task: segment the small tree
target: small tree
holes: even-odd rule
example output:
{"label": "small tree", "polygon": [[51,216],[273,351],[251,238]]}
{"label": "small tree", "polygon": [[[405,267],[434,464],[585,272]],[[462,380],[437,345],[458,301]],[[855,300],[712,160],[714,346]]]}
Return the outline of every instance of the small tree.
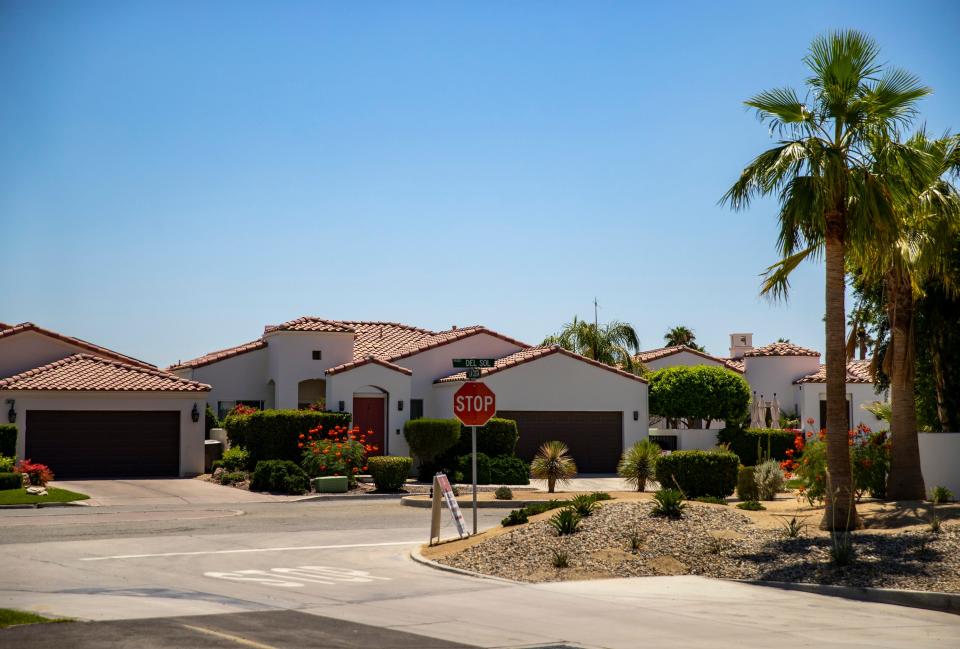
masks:
{"label": "small tree", "polygon": [[541,446],[531,465],[531,474],[538,479],[545,479],[548,484],[548,493],[554,493],[557,481],[563,483],[576,476],[577,468],[573,459],[569,454],[569,448],[561,441],[548,441]]}
{"label": "small tree", "polygon": [[629,484],[636,487],[637,491],[644,491],[647,480],[655,474],[655,466],[661,452],[660,446],[648,439],[638,442],[624,452],[618,465],[618,474]]}
{"label": "small tree", "polygon": [[740,422],[748,413],[750,394],[749,385],[740,375],[722,367],[704,366],[682,366],[665,368],[652,373],[649,379],[649,395],[650,411],[652,415],[671,419],[704,420],[707,428],[713,420]]}

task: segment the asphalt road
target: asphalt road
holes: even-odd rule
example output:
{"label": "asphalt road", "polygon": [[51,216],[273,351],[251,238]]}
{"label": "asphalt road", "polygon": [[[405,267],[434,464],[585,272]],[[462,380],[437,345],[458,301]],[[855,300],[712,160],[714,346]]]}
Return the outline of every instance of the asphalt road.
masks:
{"label": "asphalt road", "polygon": [[[773,643],[799,647],[960,647],[960,618],[948,614],[859,602],[693,577],[673,577],[573,582],[533,585],[478,579],[433,569],[411,561],[409,552],[428,537],[429,509],[401,507],[396,501],[356,502],[345,501],[144,508],[85,508],[0,511],[0,606],[109,623],[81,623],[0,631],[0,646],[33,647],[253,647],[283,649],[294,646],[341,647],[365,646],[480,647],[526,647],[565,643],[583,647],[768,647]],[[480,511],[483,525],[494,525],[504,511]],[[408,633],[423,638],[410,646]]]}

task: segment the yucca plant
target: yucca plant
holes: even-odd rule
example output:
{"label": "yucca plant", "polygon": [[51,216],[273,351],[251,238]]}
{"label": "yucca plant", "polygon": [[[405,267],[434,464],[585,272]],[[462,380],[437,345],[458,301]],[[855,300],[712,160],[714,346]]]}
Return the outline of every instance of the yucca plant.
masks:
{"label": "yucca plant", "polygon": [[572,509],[582,518],[590,516],[596,508],[597,502],[591,495],[581,494],[572,498],[569,502]]}
{"label": "yucca plant", "polygon": [[531,473],[535,478],[547,481],[549,493],[554,493],[557,482],[565,483],[576,475],[577,469],[575,462],[569,454],[569,448],[561,441],[548,441],[541,446],[531,464]]}
{"label": "yucca plant", "polygon": [[680,491],[673,489],[659,489],[653,496],[655,502],[653,512],[654,515],[663,516],[671,518],[680,518],[685,505],[683,502],[683,495]]}
{"label": "yucca plant", "polygon": [[549,523],[557,532],[559,536],[569,535],[578,531],[581,517],[573,508],[565,508],[550,518]]}
{"label": "yucca plant", "polygon": [[567,553],[561,550],[552,549],[552,565],[556,568],[561,569],[569,567],[569,558]]}
{"label": "yucca plant", "polygon": [[647,438],[632,446],[623,453],[617,468],[619,476],[640,492],[644,491],[647,480],[654,475],[656,463],[662,451],[658,445]]}

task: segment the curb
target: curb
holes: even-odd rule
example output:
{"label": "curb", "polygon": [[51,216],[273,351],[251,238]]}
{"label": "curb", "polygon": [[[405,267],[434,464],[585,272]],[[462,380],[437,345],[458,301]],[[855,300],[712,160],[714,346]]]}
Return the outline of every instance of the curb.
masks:
{"label": "curb", "polygon": [[415,547],[410,553],[411,560],[434,569],[470,577],[503,583],[512,585],[525,583],[475,572],[450,566],[425,558],[420,551],[420,547]]}
{"label": "curb", "polygon": [[74,502],[41,502],[37,503],[19,504],[0,505],[0,510],[11,509],[35,509],[57,507],[73,507],[82,506]]}
{"label": "curb", "polygon": [[379,494],[357,495],[333,494],[329,494],[309,496],[289,502],[312,502],[335,501],[343,501],[345,500],[361,502],[367,500],[388,500],[401,499],[408,494],[397,493],[399,494]]}
{"label": "curb", "polygon": [[925,591],[828,585],[754,580],[733,580],[742,583],[804,592],[814,594],[837,597],[867,602],[889,604],[922,609],[932,610],[960,615],[960,594]]}
{"label": "curb", "polygon": [[[487,508],[512,509],[518,509],[534,503],[546,501],[534,500],[518,500],[486,500],[477,502],[478,509]],[[428,508],[432,506],[432,500],[425,494],[414,494],[412,495],[406,495],[401,498],[401,505],[413,507]],[[461,508],[466,507],[472,507],[472,500],[469,498],[462,500],[458,497],[457,501]]]}

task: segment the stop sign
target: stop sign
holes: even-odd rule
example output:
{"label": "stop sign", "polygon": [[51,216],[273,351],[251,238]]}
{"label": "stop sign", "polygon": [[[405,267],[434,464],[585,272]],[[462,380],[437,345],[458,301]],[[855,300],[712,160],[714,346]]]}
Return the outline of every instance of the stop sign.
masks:
{"label": "stop sign", "polygon": [[466,426],[483,426],[493,417],[496,411],[495,394],[485,385],[478,382],[467,382],[454,393],[454,415]]}

